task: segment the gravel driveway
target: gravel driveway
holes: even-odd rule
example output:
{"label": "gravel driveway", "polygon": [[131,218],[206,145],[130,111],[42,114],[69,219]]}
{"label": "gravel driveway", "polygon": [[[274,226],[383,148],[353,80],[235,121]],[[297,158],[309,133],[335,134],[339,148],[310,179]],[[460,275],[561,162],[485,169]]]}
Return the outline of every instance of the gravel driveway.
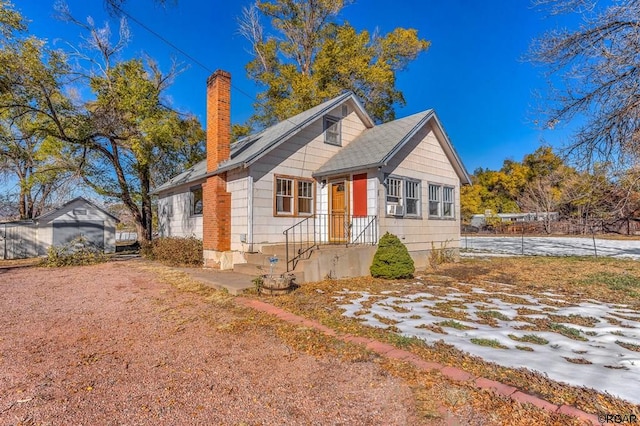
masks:
{"label": "gravel driveway", "polygon": [[374,425],[415,424],[417,420],[410,389],[398,379],[392,378],[373,362],[350,363],[328,358],[318,358],[294,351],[276,337],[263,330],[225,332],[225,326],[238,317],[238,312],[209,302],[205,296],[178,290],[139,266],[140,262],[128,261],[85,267],[51,269],[37,268],[0,269],[0,425],[89,425],[195,424],[210,425],[272,424],[276,425],[317,424]]}

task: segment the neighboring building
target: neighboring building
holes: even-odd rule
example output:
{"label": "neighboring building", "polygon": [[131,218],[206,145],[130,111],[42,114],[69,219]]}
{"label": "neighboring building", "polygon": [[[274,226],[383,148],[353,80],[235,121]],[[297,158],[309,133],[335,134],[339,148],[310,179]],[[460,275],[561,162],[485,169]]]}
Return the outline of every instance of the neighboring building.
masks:
{"label": "neighboring building", "polygon": [[[270,246],[304,240],[315,244],[332,243],[350,244],[373,243],[387,231],[399,236],[413,256],[417,266],[425,265],[431,246],[458,249],[460,230],[460,185],[471,183],[468,175],[434,111],[429,110],[376,126],[353,93],[346,93],[230,145],[230,74],[218,70],[207,80],[207,159],[155,189],[158,199],[160,236],[194,236],[203,239],[205,265],[227,269],[246,261],[245,253],[259,252],[270,253]],[[288,260],[302,250],[289,248],[287,254]]]}
{"label": "neighboring building", "polygon": [[517,223],[540,222],[545,220],[554,221],[559,221],[559,212],[526,212],[524,213],[501,213],[495,214],[491,213],[481,214],[476,214],[471,217],[470,225],[477,228],[482,228],[487,225],[487,218],[497,218],[497,221],[504,223]]}
{"label": "neighboring building", "polygon": [[14,222],[0,223],[0,251],[3,259],[13,259],[33,257],[47,254],[48,247],[64,245],[77,238],[82,236],[93,246],[101,248],[107,253],[115,253],[115,229],[118,219],[102,208],[81,197],[77,197],[61,206],[32,220]]}

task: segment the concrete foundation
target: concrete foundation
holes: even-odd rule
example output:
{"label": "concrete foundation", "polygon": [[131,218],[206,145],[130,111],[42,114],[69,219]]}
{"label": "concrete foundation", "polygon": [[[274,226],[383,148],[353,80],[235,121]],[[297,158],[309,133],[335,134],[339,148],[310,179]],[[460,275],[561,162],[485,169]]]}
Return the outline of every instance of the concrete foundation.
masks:
{"label": "concrete foundation", "polygon": [[[378,246],[353,246],[349,247],[329,245],[325,245],[315,248],[308,259],[300,260],[292,272],[296,277],[296,283],[314,282],[321,281],[328,278],[337,279],[366,276],[370,276],[370,268]],[[258,253],[241,255],[240,252],[212,252],[210,259],[213,267],[221,269],[232,269],[229,263],[231,253],[236,253],[232,260],[235,264],[234,271],[253,276],[264,275],[272,270],[268,258],[277,257],[278,261],[273,268],[274,273],[286,273],[286,246],[282,244],[265,245],[261,247],[263,253]],[[430,254],[431,250],[409,251],[417,271],[426,269],[429,265]],[[452,251],[455,258],[459,257],[459,249],[456,247],[447,249]]]}
{"label": "concrete foundation", "polygon": [[242,253],[237,251],[224,251],[204,250],[203,253],[204,267],[222,270],[232,270],[234,264],[242,263],[246,263],[246,260]]}
{"label": "concrete foundation", "polygon": [[348,248],[324,246],[319,249],[314,251],[310,259],[300,261],[297,266],[296,270],[300,269],[304,271],[304,280],[308,282],[321,281],[327,278],[338,279],[343,278],[365,276],[370,275],[369,268],[373,259],[377,246],[351,247]]}

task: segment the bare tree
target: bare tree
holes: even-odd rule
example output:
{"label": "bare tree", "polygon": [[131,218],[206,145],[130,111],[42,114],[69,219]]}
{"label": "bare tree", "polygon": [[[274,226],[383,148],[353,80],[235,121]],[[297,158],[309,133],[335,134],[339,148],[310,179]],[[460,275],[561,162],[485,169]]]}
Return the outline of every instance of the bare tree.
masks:
{"label": "bare tree", "polygon": [[[108,12],[114,16],[121,16],[123,13],[122,8],[127,2],[127,0],[104,0],[104,4],[105,8]],[[166,6],[170,4],[176,5],[179,0],[154,0],[152,1],[162,6]]]}
{"label": "bare tree", "polygon": [[544,117],[545,124],[550,127],[573,120],[581,124],[567,147],[567,153],[578,165],[589,166],[599,162],[605,162],[625,168],[640,157],[640,0],[612,0],[606,7],[594,0],[533,0],[534,4],[545,9],[549,14],[574,13],[579,15],[582,23],[575,29],[560,29],[547,32],[533,43],[530,50],[530,58],[533,62],[546,67],[551,89],[548,94]]}
{"label": "bare tree", "polygon": [[[21,188],[27,188],[22,182],[38,179],[39,186],[31,187],[31,195],[40,187],[47,191],[43,195],[61,191],[58,171],[71,171],[99,195],[119,200],[128,208],[138,227],[138,237],[142,240],[151,240],[153,211],[150,192],[155,176],[163,180],[167,171],[174,170],[183,162],[193,163],[200,157],[203,133],[197,120],[177,113],[166,102],[166,90],[179,70],[175,68],[165,75],[152,60],[133,59],[118,62],[117,56],[128,35],[127,27],[122,24],[119,42],[111,44],[109,27],[97,27],[90,19],[86,25],[72,18],[65,7],[57,9],[62,16],[81,26],[88,34],[70,55],[78,60],[74,67],[69,64],[67,54],[48,49],[45,42],[31,37],[0,40],[0,161],[11,164],[20,173]],[[89,90],[94,97],[74,99],[71,95],[74,89]],[[29,201],[29,192],[19,198],[35,212],[38,206]],[[31,170],[34,164],[39,164],[38,174]]]}
{"label": "bare tree", "polygon": [[519,201],[523,210],[542,214],[542,220],[545,232],[551,233],[551,212],[557,212],[562,200],[562,195],[561,184],[566,175],[562,170],[556,170],[547,175],[535,177],[526,185],[523,193],[520,198]]}

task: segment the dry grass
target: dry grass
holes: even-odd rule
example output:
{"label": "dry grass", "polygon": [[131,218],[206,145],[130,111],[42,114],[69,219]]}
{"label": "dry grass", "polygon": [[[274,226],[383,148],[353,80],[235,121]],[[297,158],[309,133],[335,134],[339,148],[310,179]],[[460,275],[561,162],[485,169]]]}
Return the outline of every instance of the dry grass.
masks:
{"label": "dry grass", "polygon": [[[410,351],[424,359],[462,368],[471,373],[510,384],[542,397],[555,404],[569,404],[591,413],[614,412],[638,413],[637,406],[608,395],[555,382],[542,375],[528,371],[504,368],[469,355],[441,342],[429,345],[418,339],[400,336],[393,325],[386,330],[364,326],[358,320],[344,317],[338,305],[359,295],[344,294],[342,290],[365,291],[375,294],[384,291],[406,294],[424,291],[425,285],[437,285],[428,292],[446,294],[459,289],[452,286],[460,281],[491,289],[492,282],[506,281],[515,286],[514,293],[535,295],[542,291],[551,291],[573,300],[590,298],[611,303],[625,303],[638,307],[640,301],[623,289],[612,289],[605,285],[586,282],[588,277],[602,272],[640,276],[640,270],[632,261],[586,260],[571,258],[498,259],[488,260],[466,260],[457,264],[440,264],[436,275],[427,272],[421,278],[422,286],[404,281],[384,281],[368,277],[345,280],[328,280],[304,285],[291,294],[269,298],[251,294],[299,315],[316,320],[338,332],[378,339]],[[258,313],[234,304],[231,296],[194,282],[184,275],[163,267],[148,267],[179,289],[200,294],[216,306],[234,312],[235,320],[221,325],[217,324],[218,329],[231,333],[240,333],[250,329],[275,334],[294,350],[321,357],[329,356],[352,362],[374,361],[380,363],[388,373],[404,379],[414,391],[415,404],[426,423],[437,420],[457,424],[563,424],[581,424],[576,419],[544,411],[531,406],[524,407],[508,399],[463,383],[453,382],[437,373],[420,372],[407,363],[382,358],[360,346],[341,342],[309,328],[289,325],[271,316]],[[454,304],[439,306],[442,316],[450,319],[432,327],[443,333],[444,328],[466,318],[453,312]],[[516,340],[528,343],[543,344],[532,333]],[[381,298],[372,297],[364,308],[368,308]],[[535,349],[524,345],[517,348],[527,352]],[[570,362],[582,362],[580,357],[566,360]],[[338,302],[337,295],[345,298]],[[494,315],[487,313],[488,320]]]}
{"label": "dry grass", "polygon": [[39,258],[30,258],[28,259],[0,260],[0,269],[6,268],[23,267],[33,266],[39,264],[40,260]]}
{"label": "dry grass", "polygon": [[490,282],[497,282],[516,285],[520,293],[531,294],[549,290],[562,295],[567,300],[571,301],[591,298],[603,302],[629,304],[640,308],[640,288],[634,291],[633,285],[640,282],[640,267],[637,261],[606,258],[563,257],[559,258],[547,257],[521,257],[515,258],[466,259],[458,263],[441,265],[437,273],[463,282],[479,284]]}
{"label": "dry grass", "polygon": [[[514,293],[538,296],[540,292],[551,291],[570,301],[592,299],[610,303],[627,304],[639,309],[640,299],[624,288],[612,288],[606,283],[593,282],[588,278],[604,272],[615,275],[624,274],[640,278],[640,267],[633,261],[604,259],[556,258],[505,258],[465,260],[459,263],[439,265],[436,276],[428,271],[418,278],[418,282],[376,280],[369,277],[345,280],[333,280],[303,285],[300,289],[289,295],[267,300],[292,312],[315,319],[339,332],[363,336],[389,342],[397,345],[398,336],[390,331],[364,326],[357,320],[344,317],[337,306],[358,295],[342,294],[344,288],[377,294],[381,291],[392,291],[399,295],[424,291],[434,294],[446,294],[454,291],[460,291],[464,284],[454,288],[454,283],[462,282],[482,287],[487,291],[505,289],[496,283],[505,283],[513,285]],[[542,397],[555,404],[570,404],[590,413],[613,412],[638,412],[638,407],[620,399],[591,390],[569,386],[549,379],[542,375],[523,369],[515,370],[502,367],[464,353],[449,345],[440,342],[430,345],[416,339],[408,340],[404,337],[403,346],[424,359],[463,368],[473,374],[510,384]],[[440,306],[438,310],[442,317],[451,318],[446,324],[437,324],[445,327],[456,320],[464,320],[465,314],[454,313],[449,306]],[[433,388],[420,384],[416,398],[425,393],[432,395]],[[572,323],[590,325],[590,318],[570,318]],[[527,334],[533,336],[536,330],[548,330],[556,325],[548,322]],[[537,339],[523,338],[523,342],[541,344]],[[529,351],[536,348],[521,345],[520,350]],[[580,358],[573,358],[568,362],[582,362]],[[339,294],[345,298],[337,302],[335,297]],[[424,290],[427,285],[437,285]],[[392,374],[400,374],[392,368]]]}

